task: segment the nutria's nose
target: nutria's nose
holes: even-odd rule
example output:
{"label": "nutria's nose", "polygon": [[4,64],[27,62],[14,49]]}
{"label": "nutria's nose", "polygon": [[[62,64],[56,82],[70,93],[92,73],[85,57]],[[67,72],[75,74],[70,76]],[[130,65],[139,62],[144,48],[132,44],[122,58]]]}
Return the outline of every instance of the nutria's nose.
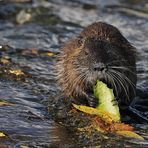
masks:
{"label": "nutria's nose", "polygon": [[94,71],[102,71],[107,68],[106,67],[104,64],[100,63],[99,64],[95,64],[94,67]]}

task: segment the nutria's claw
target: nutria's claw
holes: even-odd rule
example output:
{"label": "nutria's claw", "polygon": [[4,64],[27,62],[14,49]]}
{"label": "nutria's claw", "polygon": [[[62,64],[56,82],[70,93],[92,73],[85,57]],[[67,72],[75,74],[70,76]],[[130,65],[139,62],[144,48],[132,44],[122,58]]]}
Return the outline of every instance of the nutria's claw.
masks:
{"label": "nutria's claw", "polygon": [[95,108],[97,106],[98,102],[96,98],[92,95],[88,95],[87,99],[88,103],[89,106]]}

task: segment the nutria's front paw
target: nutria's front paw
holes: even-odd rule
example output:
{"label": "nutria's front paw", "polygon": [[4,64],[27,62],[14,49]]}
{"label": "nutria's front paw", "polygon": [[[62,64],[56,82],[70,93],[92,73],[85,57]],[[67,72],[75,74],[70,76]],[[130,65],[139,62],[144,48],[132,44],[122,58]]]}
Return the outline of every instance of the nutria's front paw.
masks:
{"label": "nutria's front paw", "polygon": [[87,99],[88,103],[89,106],[95,108],[97,106],[98,102],[94,95],[90,94],[92,95],[88,95]]}

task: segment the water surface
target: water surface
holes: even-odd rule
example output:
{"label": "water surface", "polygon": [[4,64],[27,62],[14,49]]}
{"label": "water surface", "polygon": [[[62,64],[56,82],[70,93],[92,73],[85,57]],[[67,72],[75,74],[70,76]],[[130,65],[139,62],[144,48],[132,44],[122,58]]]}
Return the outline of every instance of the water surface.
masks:
{"label": "water surface", "polygon": [[[0,50],[0,54],[1,58],[9,59],[10,64],[6,65],[1,64],[0,75],[0,99],[13,103],[15,105],[0,107],[0,130],[7,134],[10,138],[1,140],[0,146],[19,147],[22,145],[27,145],[31,147],[75,147],[74,139],[66,129],[51,119],[52,114],[47,109],[48,103],[52,103],[53,97],[57,91],[57,87],[54,79],[55,75],[53,71],[56,56],[49,56],[45,53],[52,52],[58,54],[63,43],[81,31],[84,27],[93,22],[98,21],[103,21],[116,26],[131,43],[137,48],[139,56],[137,60],[138,82],[137,87],[144,91],[148,91],[148,59],[147,61],[148,53],[148,10],[147,12],[148,4],[145,0],[140,1],[113,0],[109,1],[99,0],[77,0],[73,1],[63,0],[59,0],[55,1],[51,0],[34,0],[33,2],[21,3],[10,2],[10,0],[0,2],[0,45],[4,46],[8,45],[8,47]],[[111,136],[107,139],[103,139],[96,144],[102,147],[111,147],[115,145],[118,147],[148,147],[148,141],[143,141],[115,138]],[[148,124],[136,124],[137,130],[140,134],[147,136]],[[21,69],[26,75],[23,77],[17,77],[4,70],[13,70],[15,69]],[[83,143],[80,147],[88,145]]]}

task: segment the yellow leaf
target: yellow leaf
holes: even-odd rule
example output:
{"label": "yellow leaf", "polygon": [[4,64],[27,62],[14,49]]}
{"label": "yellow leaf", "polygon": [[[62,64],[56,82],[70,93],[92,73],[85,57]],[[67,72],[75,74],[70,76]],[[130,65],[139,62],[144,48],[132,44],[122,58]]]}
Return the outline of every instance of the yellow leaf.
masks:
{"label": "yellow leaf", "polygon": [[7,59],[3,58],[2,58],[0,60],[3,64],[7,64],[11,62]]}
{"label": "yellow leaf", "polygon": [[28,146],[22,145],[21,148],[30,148]]}
{"label": "yellow leaf", "polygon": [[131,131],[117,131],[116,133],[119,135],[131,138],[139,139],[140,140],[144,140],[144,138],[136,133]]}
{"label": "yellow leaf", "polygon": [[7,106],[14,105],[14,104],[4,101],[0,100],[0,106]]}
{"label": "yellow leaf", "polygon": [[148,135],[143,135],[144,138],[148,139]]}
{"label": "yellow leaf", "polygon": [[43,55],[49,56],[53,56],[56,55],[52,52],[48,52]]}
{"label": "yellow leaf", "polygon": [[99,109],[94,108],[86,106],[73,104],[74,107],[79,110],[86,113],[99,116],[100,118],[101,116],[101,119],[107,123],[111,123],[114,122],[114,115],[111,115],[110,113],[103,111]]}
{"label": "yellow leaf", "polygon": [[11,70],[9,71],[11,74],[15,74],[17,76],[22,75],[26,75],[20,70]]}
{"label": "yellow leaf", "polygon": [[0,138],[5,137],[7,136],[2,132],[0,132]]}
{"label": "yellow leaf", "polygon": [[105,131],[98,126],[95,128],[95,129],[100,132],[103,133],[105,133]]}

